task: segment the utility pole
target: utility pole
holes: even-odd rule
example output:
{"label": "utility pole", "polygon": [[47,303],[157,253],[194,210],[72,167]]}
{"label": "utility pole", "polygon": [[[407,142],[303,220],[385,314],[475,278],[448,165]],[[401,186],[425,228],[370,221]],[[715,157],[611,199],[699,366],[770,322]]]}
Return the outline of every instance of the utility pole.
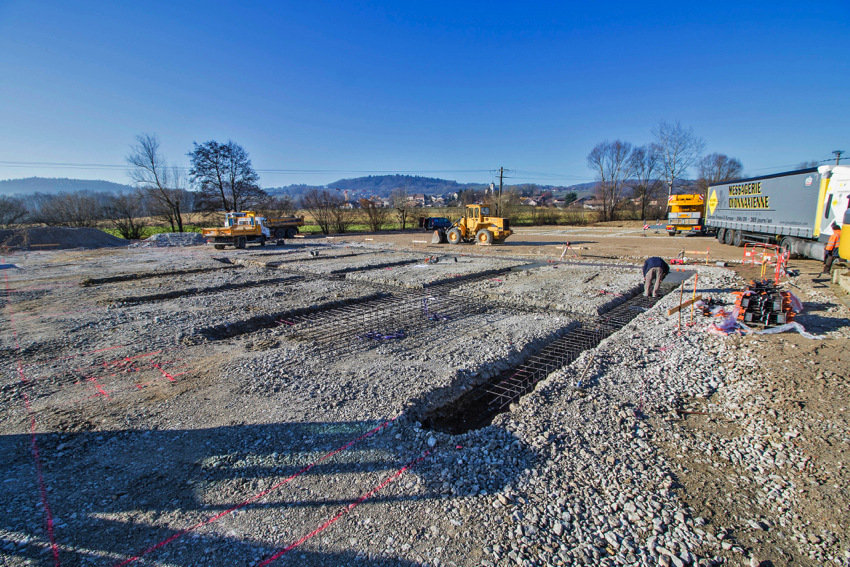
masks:
{"label": "utility pole", "polygon": [[837,150],[832,152],[836,157],[836,165],[838,165],[839,164],[841,155],[846,152],[841,150]]}
{"label": "utility pole", "polygon": [[500,166],[499,173],[499,181],[500,179],[499,187],[498,210],[497,214],[500,216],[502,215],[502,192],[503,184],[504,168]]}

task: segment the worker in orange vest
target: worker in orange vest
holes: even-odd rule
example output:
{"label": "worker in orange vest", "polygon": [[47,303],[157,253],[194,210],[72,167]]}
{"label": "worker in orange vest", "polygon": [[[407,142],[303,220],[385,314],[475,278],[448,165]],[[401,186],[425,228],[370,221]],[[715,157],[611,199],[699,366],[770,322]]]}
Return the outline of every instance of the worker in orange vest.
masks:
{"label": "worker in orange vest", "polygon": [[838,256],[841,233],[841,228],[835,221],[831,224],[833,231],[825,247],[826,253],[822,273],[830,273],[832,264]]}

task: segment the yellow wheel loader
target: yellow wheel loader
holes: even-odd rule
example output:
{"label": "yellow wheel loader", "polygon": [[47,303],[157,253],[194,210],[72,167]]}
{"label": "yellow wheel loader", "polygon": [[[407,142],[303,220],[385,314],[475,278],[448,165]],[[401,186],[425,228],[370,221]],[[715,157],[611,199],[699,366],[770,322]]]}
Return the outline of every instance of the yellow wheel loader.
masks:
{"label": "yellow wheel loader", "polygon": [[467,205],[463,216],[452,224],[448,229],[435,231],[434,240],[456,244],[463,242],[475,242],[480,245],[501,244],[513,233],[509,226],[509,219],[498,217],[490,217],[490,207],[479,205]]}

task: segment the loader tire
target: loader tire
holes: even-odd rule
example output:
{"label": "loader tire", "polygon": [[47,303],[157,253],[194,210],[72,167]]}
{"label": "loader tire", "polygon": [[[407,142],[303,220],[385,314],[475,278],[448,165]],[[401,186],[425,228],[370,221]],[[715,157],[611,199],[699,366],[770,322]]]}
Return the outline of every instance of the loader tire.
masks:
{"label": "loader tire", "polygon": [[491,245],[493,242],[493,234],[489,230],[485,229],[480,229],[476,235],[476,240],[479,245]]}
{"label": "loader tire", "polygon": [[458,244],[463,241],[461,231],[457,228],[451,228],[447,233],[447,239],[450,244]]}

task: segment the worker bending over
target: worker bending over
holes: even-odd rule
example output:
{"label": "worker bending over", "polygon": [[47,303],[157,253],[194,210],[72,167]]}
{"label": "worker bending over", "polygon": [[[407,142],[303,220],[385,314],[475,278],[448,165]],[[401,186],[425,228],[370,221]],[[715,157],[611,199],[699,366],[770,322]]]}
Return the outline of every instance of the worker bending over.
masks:
{"label": "worker bending over", "polygon": [[669,265],[660,257],[650,257],[645,262],[643,266],[643,272],[645,279],[644,296],[649,297],[658,297],[661,282],[670,271]]}
{"label": "worker bending over", "polygon": [[839,254],[839,248],[841,233],[841,227],[834,221],[831,226],[833,230],[828,242],[825,247],[826,253],[822,273],[830,273],[832,265]]}

